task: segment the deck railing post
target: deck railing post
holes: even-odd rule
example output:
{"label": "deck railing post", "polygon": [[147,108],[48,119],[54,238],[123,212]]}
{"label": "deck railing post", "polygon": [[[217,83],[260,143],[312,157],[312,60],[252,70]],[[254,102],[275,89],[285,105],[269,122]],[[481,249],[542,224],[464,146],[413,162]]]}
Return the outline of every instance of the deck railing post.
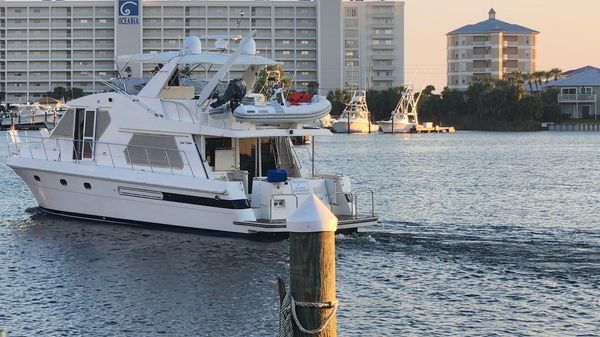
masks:
{"label": "deck railing post", "polygon": [[172,175],[174,175],[173,169],[171,165],[170,160],[168,156],[167,149],[164,149],[164,151],[167,161],[168,164]]}
{"label": "deck railing post", "polygon": [[134,170],[133,161],[132,159],[128,148],[129,146],[126,145],[125,147],[127,154],[127,156],[131,165],[131,169]]}
{"label": "deck railing post", "polygon": [[44,152],[46,160],[47,161],[49,160],[48,157],[45,146],[43,137],[41,140],[41,142],[42,148]]}
{"label": "deck railing post", "polygon": [[150,160],[148,152],[148,148],[144,146],[145,152],[147,159],[148,165],[150,166],[151,170],[151,172],[153,172],[153,168],[151,163]]}
{"label": "deck railing post", "polygon": [[111,161],[113,168],[115,168],[115,164],[114,161],[110,147],[110,144],[108,143],[106,144],[108,149],[109,155],[111,159]]}

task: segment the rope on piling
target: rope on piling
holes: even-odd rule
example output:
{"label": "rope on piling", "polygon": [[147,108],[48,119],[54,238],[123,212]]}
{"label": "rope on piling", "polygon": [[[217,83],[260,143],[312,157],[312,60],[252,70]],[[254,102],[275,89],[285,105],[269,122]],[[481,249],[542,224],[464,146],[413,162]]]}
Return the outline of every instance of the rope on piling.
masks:
{"label": "rope on piling", "polygon": [[[324,330],[327,325],[334,316],[338,307],[338,301],[321,303],[316,302],[304,302],[295,300],[289,291],[284,298],[279,310],[279,322],[278,337],[293,337],[293,327],[292,318],[298,328],[302,333],[314,335]],[[304,307],[327,309],[333,309],[321,326],[312,330],[308,330],[301,325],[297,316],[296,309],[297,306]]]}

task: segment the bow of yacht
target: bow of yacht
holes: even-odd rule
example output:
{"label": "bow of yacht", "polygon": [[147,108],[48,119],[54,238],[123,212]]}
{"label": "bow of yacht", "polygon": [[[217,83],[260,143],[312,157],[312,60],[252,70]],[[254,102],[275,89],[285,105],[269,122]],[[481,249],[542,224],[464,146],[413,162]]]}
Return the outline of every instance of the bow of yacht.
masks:
{"label": "bow of yacht", "polygon": [[[198,48],[168,55],[139,55],[136,60],[154,62],[161,58],[165,63],[135,96],[121,90],[87,96],[71,101],[68,109],[51,133],[44,130],[37,136],[12,134],[7,164],[25,181],[43,211],[60,215],[139,225],[175,226],[242,234],[271,233],[287,233],[286,220],[307,197],[316,194],[339,219],[338,230],[351,231],[378,221],[373,209],[373,195],[371,190],[353,191],[349,177],[337,174],[320,174],[315,171],[314,161],[302,164],[290,137],[328,136],[330,132],[324,129],[304,129],[301,124],[320,118],[329,113],[331,106],[324,96],[315,96],[300,105],[290,104],[283,96],[282,87],[274,87],[267,99],[261,99],[247,88],[253,88],[262,66],[277,63],[256,54],[251,34],[241,40],[236,51],[207,52]],[[203,65],[217,70],[201,89],[176,80],[182,65]],[[214,90],[233,66],[244,70],[241,78],[231,80],[222,94]]]}

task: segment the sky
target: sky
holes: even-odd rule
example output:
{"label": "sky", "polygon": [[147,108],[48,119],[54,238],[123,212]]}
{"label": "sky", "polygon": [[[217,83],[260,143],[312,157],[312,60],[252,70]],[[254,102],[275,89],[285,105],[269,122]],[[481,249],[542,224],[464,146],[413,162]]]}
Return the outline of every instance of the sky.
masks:
{"label": "sky", "polygon": [[434,84],[438,93],[446,86],[446,33],[465,25],[487,20],[490,7],[496,11],[496,19],[530,28],[539,31],[538,40],[538,70],[548,70],[555,67],[565,70],[573,69],[588,65],[600,67],[600,0],[421,0],[405,0],[405,82],[413,84],[415,88],[423,88],[426,84]]}

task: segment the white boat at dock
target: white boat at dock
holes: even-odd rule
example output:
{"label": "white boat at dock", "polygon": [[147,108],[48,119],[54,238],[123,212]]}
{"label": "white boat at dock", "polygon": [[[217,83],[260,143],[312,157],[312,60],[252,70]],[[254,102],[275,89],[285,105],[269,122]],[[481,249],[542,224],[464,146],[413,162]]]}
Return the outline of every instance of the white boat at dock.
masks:
{"label": "white boat at dock", "polygon": [[361,90],[355,92],[342,113],[332,125],[332,130],[337,133],[363,133],[376,132],[379,130],[379,126],[370,122],[370,115],[366,101],[366,92]]}
{"label": "white boat at dock", "polygon": [[[44,130],[36,138],[22,133],[10,143],[10,154],[7,163],[27,184],[42,210],[57,215],[137,225],[173,226],[240,234],[288,234],[286,220],[302,202],[314,194],[339,218],[338,230],[349,233],[378,220],[373,211],[373,193],[369,190],[353,190],[348,176],[317,173],[314,161],[314,141],[311,162],[303,166],[291,140],[295,136],[310,137],[331,135],[330,130],[302,128],[304,122],[320,118],[329,113],[330,103],[322,96],[315,96],[306,104],[293,106],[283,99],[278,88],[273,88],[271,96],[263,100],[246,89],[254,86],[261,66],[277,63],[273,60],[256,55],[252,33],[240,41],[236,50],[202,51],[197,39],[187,38],[184,51],[151,55],[129,56],[128,61],[163,58],[164,65],[135,96],[121,90],[87,96],[70,101],[68,110],[50,134]],[[216,70],[199,92],[192,86],[172,84],[179,66],[199,65]],[[244,70],[242,79],[232,79],[224,93],[216,95],[214,89],[234,66]]]}
{"label": "white boat at dock", "polygon": [[418,118],[417,105],[422,93],[421,91],[416,99],[412,85],[407,85],[402,93],[399,101],[388,120],[378,121],[377,123],[381,128],[382,132],[387,133],[406,133],[415,132],[419,125]]}
{"label": "white boat at dock", "polygon": [[50,128],[53,126],[58,117],[58,111],[56,110],[45,107],[37,103],[29,104],[13,104],[9,105],[7,110],[0,116],[0,127],[3,129],[7,129],[13,127],[16,129],[27,129]]}

